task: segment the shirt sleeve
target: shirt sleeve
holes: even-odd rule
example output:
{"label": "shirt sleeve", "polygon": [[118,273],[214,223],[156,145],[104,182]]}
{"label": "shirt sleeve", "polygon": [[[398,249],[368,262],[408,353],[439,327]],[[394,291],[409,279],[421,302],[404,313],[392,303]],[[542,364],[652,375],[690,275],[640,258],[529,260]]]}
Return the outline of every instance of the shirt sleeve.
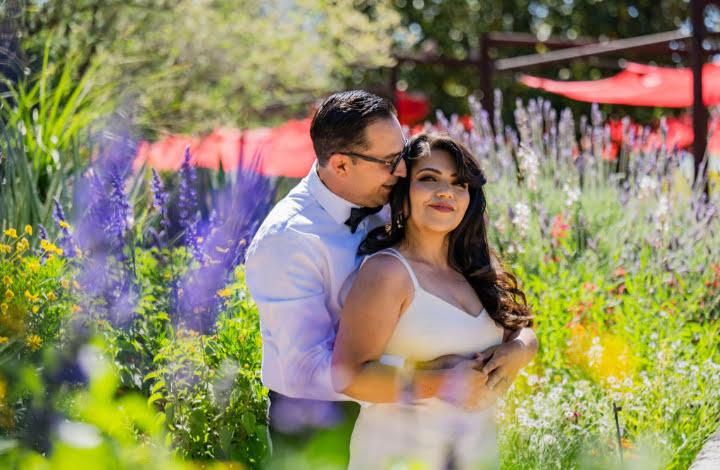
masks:
{"label": "shirt sleeve", "polygon": [[282,232],[267,234],[251,246],[246,261],[246,279],[248,288],[258,308],[263,342],[263,381],[268,388],[291,397],[324,400],[348,400],[346,396],[334,391],[331,378],[331,363],[335,332],[331,315],[326,306],[326,293],[321,254],[303,234],[287,229]]}

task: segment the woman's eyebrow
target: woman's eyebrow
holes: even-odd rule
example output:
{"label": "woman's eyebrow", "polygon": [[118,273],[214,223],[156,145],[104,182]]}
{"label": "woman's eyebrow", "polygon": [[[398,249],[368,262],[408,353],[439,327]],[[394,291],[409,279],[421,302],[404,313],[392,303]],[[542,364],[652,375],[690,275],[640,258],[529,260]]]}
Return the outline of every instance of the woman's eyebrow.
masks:
{"label": "woman's eyebrow", "polygon": [[[418,173],[425,171],[429,171],[440,175],[443,173],[442,172],[434,168],[430,167],[426,167],[418,170],[417,173]],[[454,173],[449,176],[451,177],[457,177],[457,173]]]}

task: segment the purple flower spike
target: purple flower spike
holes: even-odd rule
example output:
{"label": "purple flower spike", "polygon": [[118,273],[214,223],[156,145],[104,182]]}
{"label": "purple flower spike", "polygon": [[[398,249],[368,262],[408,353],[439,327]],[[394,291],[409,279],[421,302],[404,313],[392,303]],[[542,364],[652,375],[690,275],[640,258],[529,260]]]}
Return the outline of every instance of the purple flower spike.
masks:
{"label": "purple flower spike", "polygon": [[170,229],[170,221],[168,215],[168,196],[165,191],[164,186],[156,170],[152,168],[152,180],[153,206],[159,211],[160,217],[160,232],[157,234],[160,244],[164,246]]}
{"label": "purple flower spike", "polygon": [[191,159],[189,145],[185,150],[185,157],[180,172],[180,182],[178,208],[179,210],[179,222],[181,227],[185,232],[185,244],[189,246],[193,235],[191,232],[196,223],[195,215],[197,204],[196,200],[197,196],[195,188],[195,178],[196,180],[195,170],[190,163]]}
{"label": "purple flower spike", "polygon": [[48,240],[47,232],[45,228],[42,224],[38,224],[38,236],[39,240]]}
{"label": "purple flower spike", "polygon": [[[192,251],[199,250],[195,257],[201,263],[200,267],[190,272],[180,283],[184,293],[177,310],[180,315],[176,320],[197,331],[206,332],[211,331],[222,304],[216,293],[225,286],[236,266],[243,262],[247,245],[272,205],[274,193],[268,179],[252,171],[239,168],[235,184],[219,192],[214,199],[212,221],[204,232],[204,241],[200,244],[194,239],[189,247]],[[189,233],[195,238],[196,224]]]}

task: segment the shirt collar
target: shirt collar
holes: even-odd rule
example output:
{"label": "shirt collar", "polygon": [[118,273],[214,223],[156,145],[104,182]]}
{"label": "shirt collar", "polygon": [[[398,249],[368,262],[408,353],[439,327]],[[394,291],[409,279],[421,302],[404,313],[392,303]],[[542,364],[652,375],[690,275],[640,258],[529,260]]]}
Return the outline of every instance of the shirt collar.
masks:
{"label": "shirt collar", "polygon": [[351,209],[359,206],[344,199],[333,192],[322,182],[317,172],[318,163],[315,161],[308,175],[308,179],[309,191],[315,198],[320,205],[337,223],[342,224],[350,217]]}

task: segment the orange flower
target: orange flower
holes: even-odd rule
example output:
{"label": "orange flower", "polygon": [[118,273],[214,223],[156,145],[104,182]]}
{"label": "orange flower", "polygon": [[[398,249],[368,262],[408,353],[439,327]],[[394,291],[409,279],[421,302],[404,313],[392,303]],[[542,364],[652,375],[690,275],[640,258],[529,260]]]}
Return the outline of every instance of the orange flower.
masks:
{"label": "orange flower", "polygon": [[624,277],[626,273],[626,272],[623,267],[618,267],[614,272],[614,276],[617,277]]}
{"label": "orange flower", "polygon": [[590,292],[594,292],[598,290],[598,286],[593,283],[592,283],[587,282],[582,285],[583,290],[586,291]]}
{"label": "orange flower", "polygon": [[554,219],[553,224],[551,231],[552,240],[556,240],[566,238],[568,235],[568,231],[570,227],[566,222],[565,224],[562,214],[557,214]]}

